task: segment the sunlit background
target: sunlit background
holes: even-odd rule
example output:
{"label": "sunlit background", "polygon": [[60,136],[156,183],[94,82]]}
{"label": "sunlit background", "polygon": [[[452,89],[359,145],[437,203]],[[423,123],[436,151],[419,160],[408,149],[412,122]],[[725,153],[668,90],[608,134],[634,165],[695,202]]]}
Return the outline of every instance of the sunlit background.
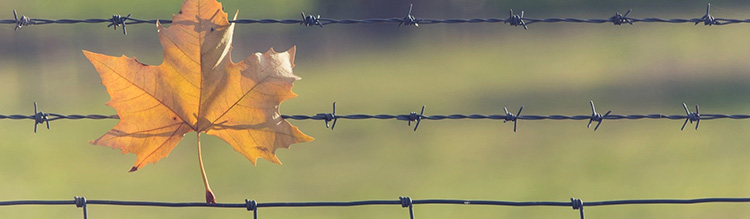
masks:
{"label": "sunlit background", "polygon": [[[555,23],[529,25],[529,30],[502,24],[446,24],[399,27],[395,24],[331,25],[323,28],[276,24],[237,25],[232,57],[237,60],[272,47],[280,52],[297,45],[295,73],[303,78],[293,86],[299,97],[284,102],[280,108],[283,115],[329,113],[335,100],[338,114],[407,114],[426,105],[426,115],[465,114],[503,114],[502,107],[515,111],[522,105],[528,115],[589,115],[588,100],[593,100],[601,113],[611,110],[616,114],[683,114],[682,103],[701,105],[701,113],[750,114],[750,49],[748,24],[709,26],[686,24],[640,23],[632,25]],[[221,203],[243,203],[246,198],[266,202],[343,201],[397,198],[402,195],[417,199],[441,198],[522,201],[565,201],[574,196],[585,201],[662,198],[750,197],[749,120],[703,120],[698,132],[690,126],[681,132],[682,120],[630,120],[604,121],[597,132],[586,128],[586,121],[519,121],[517,134],[511,124],[495,120],[457,120],[423,121],[416,133],[402,120],[339,120],[335,130],[326,129],[322,121],[290,121],[317,140],[276,152],[284,165],[276,165],[261,159],[256,167],[215,136],[203,137],[203,157],[212,187]],[[185,202],[204,201],[193,133],[186,136],[169,157],[128,174],[136,156],[87,143],[114,127],[116,120],[59,120],[34,135],[32,120],[0,120],[0,200],[72,200],[74,195],[97,199]],[[105,54],[134,56],[148,64],[161,64],[162,54],[154,24],[129,25],[127,36],[102,24],[28,26],[14,32],[13,25],[0,25],[0,114],[32,114],[34,100],[44,112],[64,114],[115,114],[115,110],[104,105],[109,98],[99,76],[80,50],[88,50]],[[533,18],[565,17],[604,18],[633,9],[633,17],[694,18],[704,16],[706,2],[700,1],[457,1],[451,0],[429,1],[257,1],[223,0],[223,5],[230,16],[239,9],[239,18],[298,19],[300,11],[328,18],[404,17],[411,2],[415,4],[412,14],[419,18],[507,17],[509,8]],[[145,19],[168,19],[180,9],[181,0],[78,1],[4,0],[0,5],[3,19],[12,18],[11,9],[33,18],[108,18],[115,13]],[[704,204],[700,205],[642,205],[587,208],[586,215],[591,218],[750,218],[750,204]],[[513,207],[438,205],[416,205],[416,218],[578,218],[577,211],[564,207]],[[135,207],[93,205],[88,208],[91,218],[249,218],[251,213],[240,209]],[[409,211],[398,206],[366,206],[343,208],[260,208],[260,218],[406,218]],[[54,206],[0,206],[1,218],[81,218],[81,210],[71,205]],[[750,6],[744,1],[712,1],[712,14],[717,17],[750,18]]]}

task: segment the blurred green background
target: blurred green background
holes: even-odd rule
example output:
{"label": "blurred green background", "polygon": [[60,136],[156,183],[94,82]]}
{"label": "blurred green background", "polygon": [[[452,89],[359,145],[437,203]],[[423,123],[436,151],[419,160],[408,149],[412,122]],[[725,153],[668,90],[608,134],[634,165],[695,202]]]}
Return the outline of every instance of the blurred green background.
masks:
{"label": "blurred green background", "polygon": [[[426,114],[502,114],[503,105],[514,111],[525,105],[524,114],[589,115],[588,101],[593,99],[602,113],[612,109],[615,114],[684,113],[681,103],[700,104],[702,113],[750,114],[750,61],[749,25],[708,26],[687,24],[558,24],[531,24],[528,30],[503,24],[449,24],[402,27],[395,25],[332,25],[325,28],[258,24],[236,26],[233,55],[234,61],[272,47],[282,51],[297,44],[296,74],[304,78],[293,87],[300,96],[281,105],[283,115],[327,113],[336,100],[338,114],[405,114],[426,105]],[[459,120],[423,121],[416,133],[404,121],[340,120],[333,131],[325,129],[322,121],[290,121],[317,140],[276,152],[285,165],[275,165],[262,159],[256,167],[216,137],[204,137],[203,150],[208,177],[220,203],[242,203],[246,198],[266,202],[344,201],[411,197],[415,199],[439,198],[526,201],[567,201],[571,196],[588,201],[627,199],[722,197],[750,197],[749,124],[746,120],[704,120],[699,130],[680,130],[683,120],[605,121],[597,132],[585,128],[586,121],[521,121],[515,134],[511,125],[492,120]],[[128,174],[136,156],[86,143],[114,127],[116,120],[59,120],[34,135],[31,120],[0,120],[0,200],[50,199],[71,201],[74,195],[97,199],[191,202],[203,202],[203,192],[196,158],[195,135],[189,133],[167,159]],[[37,101],[44,112],[66,114],[115,114],[114,110],[104,105],[109,98],[95,70],[82,54],[81,49],[112,55],[136,56],[147,64],[161,64],[162,54],[154,25],[130,25],[126,36],[101,24],[30,26],[14,32],[12,25],[0,25],[0,114],[32,114],[32,102]],[[460,1],[450,0],[428,1],[256,1],[224,0],[226,12],[240,11],[240,18],[297,18],[302,11],[330,18],[403,17],[410,2],[415,4],[413,15],[423,18],[507,17],[507,9],[525,10],[528,18],[558,17],[605,18],[632,8],[634,17],[700,18],[706,10],[704,1]],[[113,14],[131,14],[137,18],[168,18],[180,9],[181,0],[92,1],[4,0],[0,6],[7,20],[12,9],[34,18],[107,18]],[[586,208],[586,216],[593,218],[750,218],[750,204],[704,204],[691,206],[647,205]],[[414,212],[418,218],[578,218],[577,212],[565,207],[517,207],[417,205]],[[90,205],[88,214],[93,218],[247,218],[252,214],[242,209],[129,207]],[[267,208],[260,211],[261,218],[405,218],[408,210],[395,206],[365,206],[344,208]],[[0,206],[1,218],[81,218],[80,208],[65,206]],[[750,18],[750,6],[744,1],[712,1],[712,14],[717,17]]]}

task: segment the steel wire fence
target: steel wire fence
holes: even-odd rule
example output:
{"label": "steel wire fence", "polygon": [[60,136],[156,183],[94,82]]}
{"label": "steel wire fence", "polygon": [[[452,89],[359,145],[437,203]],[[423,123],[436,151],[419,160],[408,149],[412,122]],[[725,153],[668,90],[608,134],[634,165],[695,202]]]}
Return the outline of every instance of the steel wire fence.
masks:
{"label": "steel wire fence", "polygon": [[[520,14],[514,13],[511,8],[507,18],[464,18],[444,19],[418,18],[413,15],[411,4],[405,17],[356,19],[341,19],[323,18],[319,15],[315,16],[310,14],[301,13],[301,18],[295,19],[272,19],[268,18],[258,19],[236,19],[228,22],[240,24],[297,24],[310,27],[315,26],[321,27],[334,24],[373,24],[396,23],[400,26],[414,26],[434,24],[458,24],[481,23],[503,23],[528,29],[528,25],[536,23],[583,23],[594,24],[611,23],[615,25],[642,23],[668,23],[672,24],[685,23],[692,23],[696,25],[702,23],[707,26],[746,23],[750,23],[750,19],[716,18],[710,14],[710,2],[703,16],[694,18],[673,18],[669,19],[654,17],[638,18],[629,16],[632,9],[623,14],[616,12],[613,16],[606,18],[536,18],[524,17],[524,10]],[[172,23],[171,19],[143,19],[133,18],[130,13],[126,16],[114,15],[110,18],[66,19],[53,19],[33,18],[23,15],[18,17],[17,11],[13,10],[14,19],[8,19],[0,20],[0,24],[10,24],[15,25],[15,31],[23,27],[34,25],[56,24],[107,23],[107,27],[121,27],[123,34],[127,34],[126,25],[139,24]]]}
{"label": "steel wire fence", "polygon": [[[138,206],[147,207],[190,207],[235,208],[245,209],[252,212],[254,218],[258,218],[259,208],[300,207],[340,207],[382,205],[399,205],[404,208],[409,208],[409,218],[415,218],[414,205],[444,204],[455,205],[473,205],[514,206],[518,207],[533,206],[570,207],[580,212],[580,218],[585,218],[583,207],[623,205],[666,204],[735,203],[743,203],[750,202],[750,198],[712,198],[690,199],[639,199],[584,202],[580,199],[572,198],[568,201],[533,201],[523,202],[488,200],[430,199],[417,199],[413,200],[409,197],[401,197],[397,200],[372,200],[329,202],[267,202],[263,203],[248,199],[243,203],[222,203],[210,204],[199,202],[168,202],[105,200],[88,200],[84,197],[76,197],[72,200],[24,200],[0,201],[0,206],[37,205],[73,205],[83,209],[83,218],[88,218],[87,206],[92,205]],[[534,18],[524,17],[524,11],[518,14],[511,9],[507,18],[486,18],[440,19],[418,18],[413,15],[411,5],[406,16],[399,18],[334,19],[302,13],[299,19],[238,19],[229,22],[241,24],[295,24],[311,27],[322,27],[335,24],[397,24],[401,26],[414,26],[434,24],[503,23],[527,29],[529,24],[540,23],[581,23],[594,24],[611,23],[615,25],[642,23],[667,23],[671,24],[684,23],[703,24],[708,26],[744,23],[750,23],[750,19],[715,18],[710,13],[710,4],[708,4],[704,15],[699,18],[678,18],[668,19],[652,17],[642,18],[630,17],[631,9],[623,14],[617,12],[614,16],[606,18]],[[365,119],[396,120],[415,122],[414,131],[418,128],[422,120],[485,119],[514,123],[514,132],[517,131],[517,120],[588,120],[587,128],[596,123],[594,130],[598,129],[604,120],[624,120],[655,119],[684,120],[681,130],[685,128],[688,122],[694,123],[697,130],[701,120],[726,119],[750,119],[750,114],[701,114],[697,104],[693,113],[683,102],[684,114],[675,115],[661,114],[640,114],[622,115],[607,113],[601,114],[596,111],[593,101],[590,101],[591,115],[520,115],[525,107],[520,107],[515,114],[504,108],[504,114],[492,115],[471,114],[425,115],[424,105],[419,113],[413,112],[406,114],[361,114],[337,115],[335,102],[331,113],[318,113],[314,115],[282,115],[284,119],[299,120],[324,120],[327,127],[334,129],[338,119],[360,120]],[[107,27],[121,27],[123,34],[127,34],[126,25],[137,24],[172,23],[167,19],[144,19],[132,18],[130,14],[126,16],[114,15],[110,18],[70,19],[45,19],[20,16],[13,10],[14,19],[0,20],[0,24],[15,24],[15,30],[34,25],[57,24],[108,23]],[[51,121],[63,119],[75,120],[86,119],[119,119],[118,115],[105,115],[91,114],[87,115],[71,114],[43,113],[34,102],[34,115],[0,115],[0,120],[5,119],[17,120],[28,119],[34,120],[34,132],[39,124],[45,124],[48,129]]]}
{"label": "steel wire fence", "polygon": [[[587,126],[589,129],[592,123],[596,123],[594,130],[596,131],[604,120],[621,120],[625,119],[629,120],[652,119],[684,120],[681,130],[684,130],[688,122],[694,124],[697,131],[701,120],[728,119],[750,119],[750,114],[702,114],[698,105],[695,105],[695,111],[692,113],[685,103],[682,104],[685,114],[680,115],[654,114],[634,114],[624,115],[612,114],[611,110],[603,114],[598,113],[593,101],[590,102],[591,115],[521,115],[524,108],[523,106],[514,114],[504,107],[504,115],[461,114],[439,115],[425,115],[425,106],[422,106],[420,113],[412,112],[408,114],[379,114],[375,115],[367,114],[360,114],[342,115],[336,114],[336,102],[333,103],[333,109],[331,113],[320,113],[313,115],[281,115],[283,119],[300,120],[324,120],[327,128],[334,129],[339,119],[361,120],[365,119],[396,120],[408,121],[409,127],[413,121],[415,125],[413,130],[416,131],[423,120],[445,120],[468,119],[478,120],[482,119],[497,120],[501,120],[504,122],[512,122],[514,125],[514,132],[516,132],[518,120],[551,120],[555,121],[570,120],[588,120]],[[0,119],[21,120],[27,119],[34,120],[34,132],[37,132],[37,125],[44,123],[49,130],[49,122],[62,119],[76,120],[85,119],[101,120],[102,119],[119,119],[118,115],[107,115],[91,114],[87,115],[73,114],[68,115],[53,113],[45,113],[39,110],[35,101],[34,106],[34,114],[30,115],[24,115],[16,114],[8,115],[0,114]]]}
{"label": "steel wire fence", "polygon": [[268,202],[264,203],[253,200],[247,199],[242,203],[217,203],[213,204],[200,202],[166,202],[144,201],[100,200],[88,200],[84,197],[75,196],[73,200],[26,200],[0,201],[0,206],[39,205],[74,205],[83,210],[83,218],[88,219],[88,205],[107,205],[153,207],[171,207],[175,208],[192,207],[223,208],[239,208],[251,211],[255,219],[259,218],[258,214],[259,208],[323,207],[345,207],[379,205],[399,205],[404,208],[408,208],[408,215],[410,219],[415,219],[414,205],[478,205],[524,207],[542,206],[551,207],[570,207],[578,212],[581,219],[585,219],[584,207],[627,205],[679,204],[726,203],[745,203],[750,202],[750,198],[710,198],[688,199],[641,199],[611,200],[588,202],[584,202],[580,199],[572,198],[568,201],[527,201],[523,202],[513,201],[485,200],[445,199],[417,199],[413,200],[407,196],[403,196],[396,200],[371,200],[328,202]]}

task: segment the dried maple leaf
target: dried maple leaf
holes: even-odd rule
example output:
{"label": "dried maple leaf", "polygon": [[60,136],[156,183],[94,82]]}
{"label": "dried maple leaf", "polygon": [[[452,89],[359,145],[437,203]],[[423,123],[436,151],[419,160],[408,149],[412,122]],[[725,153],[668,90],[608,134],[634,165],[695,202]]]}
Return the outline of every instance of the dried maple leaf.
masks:
{"label": "dried maple leaf", "polygon": [[198,152],[201,170],[206,190],[206,200],[210,203],[216,203],[206,178],[200,153],[200,132],[220,137],[254,164],[259,157],[281,164],[274,152],[279,148],[288,148],[290,144],[313,141],[312,137],[305,135],[281,117],[278,107],[282,101],[297,96],[291,90],[294,81],[300,78],[292,73],[295,48],[279,54],[271,49],[265,53],[255,53],[239,63],[232,62],[230,56],[234,24],[229,23],[220,3],[213,0],[186,0],[178,14],[173,16],[173,23],[166,29],[157,21],[159,36],[164,52],[164,62],[158,66],[150,66],[139,62],[134,58],[116,57],[83,51],[99,73],[112,100],[106,104],[116,109],[120,121],[113,129],[90,143],[120,149],[125,153],[136,153],[137,159],[131,171],[135,171],[149,163],[154,163],[167,156],[187,132],[194,131],[198,134]]}

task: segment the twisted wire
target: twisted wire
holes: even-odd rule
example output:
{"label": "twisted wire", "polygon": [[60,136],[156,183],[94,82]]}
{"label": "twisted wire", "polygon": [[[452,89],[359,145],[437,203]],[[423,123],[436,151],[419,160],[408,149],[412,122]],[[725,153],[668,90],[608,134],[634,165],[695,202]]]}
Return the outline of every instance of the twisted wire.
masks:
{"label": "twisted wire", "polygon": [[[629,120],[648,119],[662,119],[679,120],[691,118],[690,116],[684,115],[648,114],[639,114],[623,115],[612,114],[600,118],[603,120],[620,120],[625,119]],[[479,119],[502,120],[506,120],[506,115],[461,114],[452,114],[448,115],[422,115],[421,120],[444,120],[467,119]],[[336,119],[349,119],[354,120],[371,119],[390,120],[392,119],[408,121],[412,116],[409,114],[352,114],[350,115],[334,115]],[[519,120],[588,120],[592,119],[592,115],[523,115],[516,118]],[[67,115],[52,113],[48,113],[49,117],[48,121],[53,121],[63,119],[77,120],[84,119],[91,119],[95,120],[108,119],[119,119],[118,115],[110,115],[90,114],[86,115],[72,114]],[[750,115],[746,114],[700,114],[700,120],[728,119],[750,119]],[[328,117],[326,113],[316,115],[282,115],[282,118],[294,120],[327,120],[334,117]],[[29,119],[34,120],[36,115],[22,115],[16,114],[6,115],[0,114],[0,119],[7,119],[14,120]]]}
{"label": "twisted wire", "polygon": [[[417,23],[421,25],[434,24],[454,24],[477,23],[510,23],[512,20],[508,18],[466,18],[438,19],[420,18]],[[341,19],[319,18],[318,21],[324,26],[334,24],[363,24],[404,23],[403,18],[380,18],[358,19]],[[592,24],[609,23],[613,23],[612,18],[594,18],[590,19],[574,18],[532,18],[524,17],[523,19],[527,25],[535,23],[588,23]],[[96,18],[86,19],[45,19],[31,18],[29,24],[23,26],[34,25],[54,24],[105,23],[112,23],[112,19],[100,19]],[[307,19],[240,19],[228,21],[232,23],[245,24],[298,24],[305,23]],[[706,20],[699,18],[684,19],[680,18],[669,19],[652,17],[646,18],[642,18],[626,17],[633,23],[688,23],[703,22]],[[147,19],[127,18],[127,22],[120,23],[125,25],[138,24],[155,24],[157,21],[163,24],[168,24],[173,22],[169,19]],[[750,23],[750,19],[714,18],[721,23],[716,25],[736,24],[741,23]],[[16,21],[12,19],[0,20],[0,24],[16,24]]]}
{"label": "twisted wire", "polygon": [[[691,116],[683,115],[649,114],[641,114],[623,115],[611,114],[600,118],[603,120],[618,120],[627,119],[631,120],[646,119],[663,119],[680,120],[688,118]],[[506,120],[506,115],[459,114],[451,114],[449,115],[426,115],[422,116],[421,120],[435,120],[458,119],[479,119],[502,120]],[[395,115],[393,114],[379,114],[375,115],[367,114],[353,114],[349,115],[336,115],[335,119],[350,119],[354,120],[367,119],[376,119],[387,120],[391,119],[402,120],[408,120],[412,116],[408,114]],[[592,119],[592,115],[523,115],[516,118],[519,120],[588,120]],[[749,119],[750,115],[744,114],[736,114],[732,115],[724,114],[701,114],[701,120],[726,119]],[[282,118],[296,120],[326,120],[326,116],[318,115],[311,116],[307,115],[282,115]],[[3,119],[3,115],[0,115],[0,119]]]}
{"label": "twisted wire", "polygon": [[[96,120],[105,119],[119,119],[119,116],[115,115],[99,115],[95,114],[85,115],[81,115],[75,114],[65,115],[53,113],[49,113],[47,121],[53,121],[63,119],[77,120],[84,119],[92,119]],[[16,114],[14,115],[0,115],[0,119],[9,119],[13,120],[26,119],[32,119],[32,120],[36,119],[36,115],[20,115]]]}
{"label": "twisted wire", "polygon": [[519,201],[481,200],[451,199],[412,199],[405,195],[396,200],[371,200],[349,201],[305,202],[270,202],[262,203],[246,198],[244,203],[215,203],[193,202],[167,202],[145,201],[101,200],[88,200],[84,197],[75,196],[73,200],[22,200],[0,201],[0,206],[43,205],[74,205],[79,208],[83,208],[83,217],[87,219],[87,205],[96,205],[134,206],[151,207],[174,207],[178,208],[189,207],[230,208],[238,208],[253,212],[253,217],[258,219],[258,208],[321,207],[347,207],[377,205],[396,205],[405,208],[409,207],[409,217],[415,219],[413,205],[437,204],[442,205],[477,205],[523,207],[543,206],[550,207],[571,207],[579,212],[580,218],[584,219],[584,207],[632,205],[675,204],[683,205],[690,204],[719,203],[750,203],[750,198],[739,197],[735,198],[709,198],[687,199],[636,199],[584,202],[580,199],[572,198],[568,201]]}
{"label": "twisted wire", "polygon": [[[625,23],[631,24],[640,23],[668,23],[672,24],[683,23],[703,24],[708,26],[744,23],[750,23],[750,19],[716,18],[710,14],[710,2],[706,8],[706,12],[701,18],[675,18],[669,19],[654,17],[640,18],[628,17],[633,10],[629,10],[624,14],[617,12],[611,18],[534,18],[524,17],[524,11],[519,15],[510,10],[509,16],[505,18],[462,18],[442,19],[418,18],[412,15],[413,4],[409,6],[409,10],[405,17],[399,18],[337,19],[326,18],[316,15],[301,13],[301,19],[236,19],[228,22],[240,24],[297,24],[305,26],[317,26],[321,27],[333,24],[376,24],[393,23],[399,26],[414,26],[434,24],[458,24],[481,23],[507,23],[512,26],[521,26],[526,30],[528,25],[536,23],[583,23],[592,24],[611,23],[618,26]],[[18,17],[16,11],[13,10],[14,19],[8,19],[0,20],[0,24],[15,24],[15,31],[25,26],[51,24],[107,23],[109,23],[108,27],[122,27],[124,35],[126,33],[125,26],[135,24],[173,23],[168,19],[145,19],[131,18],[129,13],[127,16],[114,15],[110,18],[68,19],[50,19],[32,18],[25,16]]]}
{"label": "twisted wire", "polygon": [[190,202],[168,202],[146,201],[102,200],[88,200],[83,197],[77,197],[73,200],[20,200],[0,201],[0,206],[29,205],[74,205],[78,207],[85,205],[109,205],[132,206],[169,207],[199,207],[222,208],[240,208],[252,211],[258,208],[287,207],[347,207],[373,205],[395,205],[405,207],[413,205],[436,204],[479,205],[512,206],[544,206],[575,207],[579,208],[583,206],[589,207],[623,205],[673,204],[730,203],[737,203],[750,202],[750,197],[731,197],[684,199],[635,199],[590,201],[584,202],[579,199],[574,198],[569,201],[511,201],[489,200],[445,199],[411,199],[408,197],[403,197],[393,200],[370,200],[348,201],[304,202],[258,202],[249,199],[242,203],[220,203]]}
{"label": "twisted wire", "polygon": [[[467,119],[478,120],[482,119],[495,120],[500,120],[514,123],[514,133],[517,129],[517,122],[520,120],[551,120],[555,121],[568,120],[588,120],[588,128],[592,123],[596,122],[595,131],[598,129],[604,120],[629,120],[652,119],[684,120],[681,130],[684,129],[688,122],[695,123],[695,129],[697,130],[701,120],[730,119],[750,119],[750,115],[746,114],[706,114],[700,113],[698,104],[695,107],[696,111],[691,113],[686,104],[682,104],[686,114],[681,115],[653,114],[632,114],[626,115],[612,114],[611,110],[604,114],[597,113],[593,101],[590,101],[591,115],[530,115],[526,114],[522,115],[523,105],[516,114],[511,113],[504,107],[504,115],[494,114],[490,115],[476,114],[425,115],[425,106],[423,106],[420,112],[412,112],[408,114],[358,114],[342,115],[336,114],[336,103],[333,104],[333,111],[330,113],[318,113],[314,115],[281,115],[282,119],[299,120],[324,120],[327,128],[333,129],[336,125],[339,119],[361,120],[365,119],[396,120],[407,121],[410,126],[412,122],[416,122],[414,129],[415,132],[423,120],[446,120]],[[0,114],[0,120],[4,119],[17,120],[28,119],[35,120],[34,131],[36,132],[38,124],[46,124],[49,130],[49,122],[62,119],[78,120],[83,119],[92,119],[96,120],[107,119],[119,119],[118,115],[102,115],[96,114],[82,115],[76,114],[66,115],[54,113],[45,113],[38,109],[36,103],[34,103],[34,114],[30,115],[22,115],[18,114],[8,115]]]}

